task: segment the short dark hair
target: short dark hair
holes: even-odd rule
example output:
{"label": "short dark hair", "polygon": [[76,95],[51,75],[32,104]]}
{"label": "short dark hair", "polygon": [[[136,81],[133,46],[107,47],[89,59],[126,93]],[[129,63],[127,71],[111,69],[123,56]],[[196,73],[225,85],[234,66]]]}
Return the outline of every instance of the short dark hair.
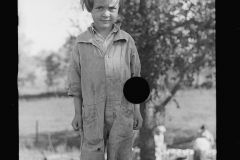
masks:
{"label": "short dark hair", "polygon": [[[91,12],[93,8],[94,4],[94,0],[80,0],[80,4],[81,4],[83,11],[84,9],[84,5],[89,13],[90,12]],[[123,0],[119,0],[119,8],[118,13],[120,13],[122,11],[124,3]]]}

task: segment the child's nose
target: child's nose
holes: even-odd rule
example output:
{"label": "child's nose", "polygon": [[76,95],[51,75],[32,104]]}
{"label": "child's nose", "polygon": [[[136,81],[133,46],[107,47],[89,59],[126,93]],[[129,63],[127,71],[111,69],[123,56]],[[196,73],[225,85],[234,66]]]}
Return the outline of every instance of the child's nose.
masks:
{"label": "child's nose", "polygon": [[110,12],[107,10],[105,10],[102,15],[105,19],[106,18],[110,17]]}

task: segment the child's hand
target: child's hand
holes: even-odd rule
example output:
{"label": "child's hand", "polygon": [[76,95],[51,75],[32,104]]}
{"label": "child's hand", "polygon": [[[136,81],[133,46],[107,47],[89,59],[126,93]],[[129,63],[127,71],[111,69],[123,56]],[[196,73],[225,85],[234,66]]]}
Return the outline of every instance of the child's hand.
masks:
{"label": "child's hand", "polygon": [[75,114],[75,115],[72,121],[72,126],[75,131],[81,131],[83,129],[82,126],[82,116],[79,114]]}
{"label": "child's hand", "polygon": [[140,129],[142,126],[142,124],[143,120],[140,112],[139,109],[135,109],[134,112],[134,124],[133,129],[136,130]]}

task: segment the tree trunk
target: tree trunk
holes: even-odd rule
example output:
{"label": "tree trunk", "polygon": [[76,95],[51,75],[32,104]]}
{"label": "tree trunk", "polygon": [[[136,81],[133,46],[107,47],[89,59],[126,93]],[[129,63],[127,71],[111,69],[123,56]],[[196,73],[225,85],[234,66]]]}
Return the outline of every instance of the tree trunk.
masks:
{"label": "tree trunk", "polygon": [[195,87],[197,90],[199,86],[198,87],[199,82],[199,78],[200,70],[201,69],[197,70],[197,74]]}
{"label": "tree trunk", "polygon": [[156,126],[155,127],[162,125],[165,125],[165,107],[161,107],[159,111],[158,112],[157,114],[155,111],[154,115],[155,113],[156,121]]}
{"label": "tree trunk", "polygon": [[155,144],[153,134],[153,128],[148,125],[149,123],[148,113],[147,115],[146,113],[146,109],[147,111],[146,104],[145,102],[141,104],[140,111],[143,119],[143,123],[142,127],[139,132],[139,141],[140,155],[140,159],[143,160],[154,160],[156,159],[155,154]]}

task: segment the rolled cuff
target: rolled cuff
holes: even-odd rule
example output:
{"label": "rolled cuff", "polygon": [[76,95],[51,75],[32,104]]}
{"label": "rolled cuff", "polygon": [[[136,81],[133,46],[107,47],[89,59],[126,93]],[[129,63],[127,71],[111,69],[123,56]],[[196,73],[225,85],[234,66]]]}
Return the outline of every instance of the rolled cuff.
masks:
{"label": "rolled cuff", "polygon": [[137,54],[133,56],[131,64],[131,77],[141,77],[140,73],[141,71],[141,67],[140,60],[138,56],[138,54]]}
{"label": "rolled cuff", "polygon": [[68,96],[73,97],[80,97],[78,98],[82,97],[81,89],[80,84],[75,84],[73,85],[69,85],[68,88]]}

